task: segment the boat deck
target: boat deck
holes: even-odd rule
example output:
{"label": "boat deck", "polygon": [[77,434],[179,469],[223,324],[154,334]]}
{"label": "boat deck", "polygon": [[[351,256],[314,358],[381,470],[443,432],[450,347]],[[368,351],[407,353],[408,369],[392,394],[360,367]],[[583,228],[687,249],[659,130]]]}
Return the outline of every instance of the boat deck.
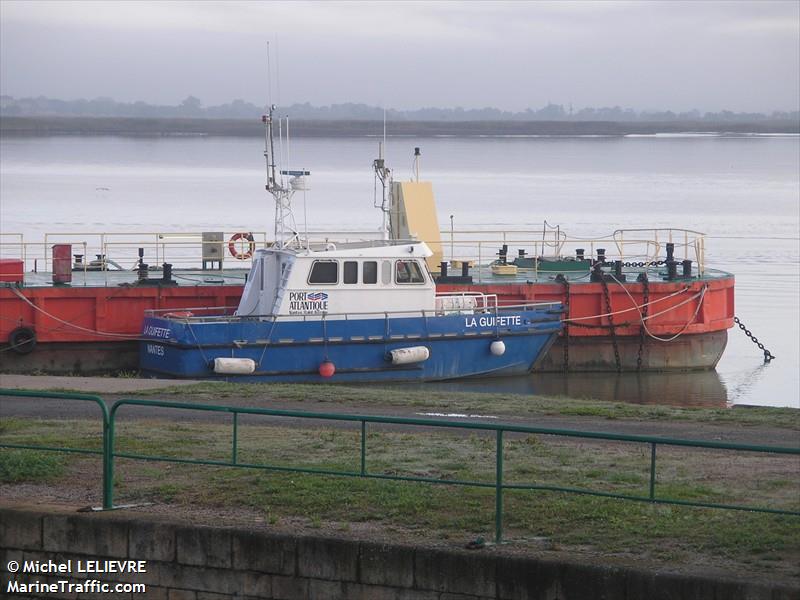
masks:
{"label": "boat deck", "polygon": [[[137,271],[131,270],[88,271],[73,271],[71,284],[59,284],[57,287],[114,287],[132,285],[144,287],[162,285],[162,270],[150,270],[147,284],[139,284]],[[171,287],[215,286],[244,286],[249,269],[236,268],[232,269],[173,269]],[[473,285],[478,284],[494,285],[503,284],[523,285],[528,284],[555,283],[559,272],[528,269],[518,269],[516,273],[500,275],[493,273],[490,265],[482,265],[469,270]],[[668,281],[666,268],[662,266],[649,268],[631,267],[622,269],[627,283],[634,283],[641,272],[646,272],[650,281]],[[31,288],[54,287],[52,272],[34,271],[24,273],[24,287]],[[706,269],[702,275],[695,272],[690,280],[679,275],[675,281],[709,281],[733,277],[729,272],[713,269]],[[590,271],[567,271],[563,274],[570,284],[590,283]],[[452,283],[458,283],[459,271],[451,270],[449,274],[453,279]],[[608,274],[609,268],[603,269]]]}
{"label": "boat deck", "polygon": [[[148,282],[141,287],[153,286],[158,284],[183,287],[188,286],[203,286],[244,285],[249,269],[239,268],[235,269],[173,269],[172,274],[173,283],[167,284],[162,283],[162,270],[152,270],[148,272]],[[121,270],[93,271],[73,271],[71,284],[59,284],[58,287],[114,287],[128,285],[138,285],[138,273],[134,270]],[[24,273],[24,287],[54,287],[52,272],[31,272]]]}
{"label": "boat deck", "polygon": [[[528,284],[557,283],[556,278],[560,273],[556,271],[549,271],[529,269],[518,269],[516,273],[499,275],[492,272],[491,265],[482,265],[469,271],[473,279],[472,283],[493,285],[500,284],[513,284],[517,285]],[[649,268],[637,267],[622,268],[626,283],[635,283],[640,273],[645,272],[651,281],[668,281],[666,268],[662,266]],[[715,269],[705,269],[702,275],[694,271],[691,278],[682,278],[679,271],[678,276],[674,281],[705,281],[722,279],[732,277],[731,273]],[[574,271],[566,271],[562,274],[570,284],[590,283],[591,273],[587,270],[578,272]],[[605,274],[609,274],[609,265],[603,269]],[[459,275],[460,271],[455,274],[452,270],[449,275]]]}

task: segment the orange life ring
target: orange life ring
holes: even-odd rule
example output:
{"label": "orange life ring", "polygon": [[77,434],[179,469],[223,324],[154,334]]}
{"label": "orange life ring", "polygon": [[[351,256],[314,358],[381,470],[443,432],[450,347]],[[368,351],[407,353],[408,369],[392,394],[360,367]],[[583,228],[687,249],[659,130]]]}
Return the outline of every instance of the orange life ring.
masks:
{"label": "orange life ring", "polygon": [[[246,260],[251,258],[255,252],[256,246],[253,235],[248,232],[240,232],[235,234],[230,238],[228,246],[229,251],[233,257],[239,260]],[[236,243],[240,240],[245,240],[249,243],[247,244],[248,250],[244,252],[238,252]],[[243,250],[244,245],[240,243]]]}

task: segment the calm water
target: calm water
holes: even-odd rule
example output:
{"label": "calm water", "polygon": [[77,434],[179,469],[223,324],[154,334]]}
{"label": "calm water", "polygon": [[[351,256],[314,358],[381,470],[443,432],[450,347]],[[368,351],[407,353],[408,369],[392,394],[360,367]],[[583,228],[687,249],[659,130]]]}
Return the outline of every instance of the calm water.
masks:
{"label": "calm water", "polygon": [[[457,228],[541,228],[543,219],[560,224],[570,236],[598,237],[619,228],[650,227],[689,228],[707,232],[707,264],[736,274],[736,313],[778,358],[764,367],[759,350],[737,329],[731,330],[729,344],[716,373],[625,375],[539,375],[526,378],[448,385],[457,389],[502,389],[649,402],[681,402],[691,404],[752,404],[800,407],[800,331],[798,323],[800,292],[800,139],[796,136],[754,137],[667,136],[616,138],[390,138],[387,157],[398,179],[410,177],[414,146],[422,148],[421,177],[433,181],[443,228],[453,214]],[[21,232],[34,241],[45,232],[72,231],[271,230],[272,202],[264,192],[262,145],[258,139],[63,137],[34,139],[5,139],[0,142],[0,222],[3,232]],[[292,142],[290,167],[312,170],[312,190],[308,196],[309,227],[320,229],[377,229],[381,216],[372,208],[373,184],[371,165],[378,143],[368,139],[344,140],[313,139]]]}

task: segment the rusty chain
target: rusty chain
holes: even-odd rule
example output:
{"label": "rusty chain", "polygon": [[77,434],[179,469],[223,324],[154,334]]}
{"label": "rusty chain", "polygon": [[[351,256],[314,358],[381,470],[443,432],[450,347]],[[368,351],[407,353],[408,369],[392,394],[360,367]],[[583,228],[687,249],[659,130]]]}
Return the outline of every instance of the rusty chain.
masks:
{"label": "rusty chain", "polygon": [[755,337],[747,327],[742,323],[738,317],[734,317],[734,321],[750,340],[757,345],[759,349],[763,351],[764,355],[764,362],[768,363],[775,358],[776,358],[769,350],[765,348],[764,344],[759,341],[757,337]]}
{"label": "rusty chain", "polygon": [[562,274],[558,274],[555,280],[562,283],[565,289],[564,293],[565,297],[564,306],[564,313],[565,317],[563,321],[563,372],[569,372],[569,327],[570,305],[570,285],[568,279]]}
{"label": "rusty chain", "polygon": [[639,334],[639,344],[637,358],[637,372],[641,371],[642,365],[642,357],[645,338],[645,320],[648,314],[649,294],[649,281],[645,275],[641,280],[643,287],[643,298],[641,316],[641,322]]}
{"label": "rusty chain", "polygon": [[616,332],[614,324],[610,299],[607,282],[606,282],[604,277],[601,281],[606,305],[606,311],[608,314],[609,330],[612,340],[613,348],[615,359],[616,371],[621,374],[621,363]]}

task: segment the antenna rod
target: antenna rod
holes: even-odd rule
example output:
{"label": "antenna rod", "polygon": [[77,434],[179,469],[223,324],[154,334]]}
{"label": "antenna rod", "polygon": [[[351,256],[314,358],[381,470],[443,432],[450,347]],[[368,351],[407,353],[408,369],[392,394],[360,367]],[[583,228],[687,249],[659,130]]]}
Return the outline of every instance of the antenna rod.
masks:
{"label": "antenna rod", "polygon": [[270,177],[269,164],[269,136],[270,132],[269,127],[269,118],[266,114],[261,116],[261,121],[264,125],[264,161],[266,162],[267,176],[267,190],[268,192],[272,190],[272,178]]}
{"label": "antenna rod", "polygon": [[267,97],[268,105],[272,105],[272,88],[271,69],[270,48],[269,41],[267,41]]}
{"label": "antenna rod", "polygon": [[274,146],[273,121],[273,114],[276,109],[276,104],[270,106],[268,122],[270,153],[271,162],[270,166],[271,174],[271,181],[274,186],[276,183],[276,170]]}

